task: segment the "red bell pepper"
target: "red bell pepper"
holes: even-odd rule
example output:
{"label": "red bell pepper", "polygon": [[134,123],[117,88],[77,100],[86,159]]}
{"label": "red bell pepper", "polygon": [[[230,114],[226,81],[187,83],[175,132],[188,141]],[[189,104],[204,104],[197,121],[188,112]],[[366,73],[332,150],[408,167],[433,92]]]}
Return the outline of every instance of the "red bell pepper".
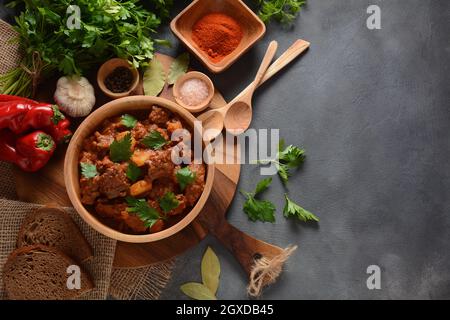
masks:
{"label": "red bell pepper", "polygon": [[0,95],[0,129],[8,128],[16,134],[21,134],[33,129],[41,129],[51,134],[56,142],[65,142],[72,135],[69,129],[70,121],[64,116],[56,105],[41,103],[28,99],[14,96]]}
{"label": "red bell pepper", "polygon": [[42,131],[36,131],[20,138],[16,142],[16,150],[22,155],[29,158],[43,160],[47,162],[54,152],[56,146],[54,141],[52,137],[48,134]]}
{"label": "red bell pepper", "polygon": [[29,167],[29,161],[17,153],[15,148],[16,142],[16,138],[14,134],[10,131],[6,129],[2,129],[4,130],[0,130],[0,160],[16,164],[19,167],[24,170]]}
{"label": "red bell pepper", "polygon": [[66,119],[59,121],[57,125],[53,125],[46,127],[42,128],[42,130],[48,133],[55,139],[57,143],[65,143],[69,142],[71,137],[72,137],[72,133],[70,130],[70,122],[66,117]]}
{"label": "red bell pepper", "polygon": [[55,142],[51,136],[42,131],[35,131],[16,140],[14,133],[7,129],[0,130],[0,160],[10,162],[16,164],[21,169],[28,172],[35,172],[45,166],[53,154],[56,146]]}

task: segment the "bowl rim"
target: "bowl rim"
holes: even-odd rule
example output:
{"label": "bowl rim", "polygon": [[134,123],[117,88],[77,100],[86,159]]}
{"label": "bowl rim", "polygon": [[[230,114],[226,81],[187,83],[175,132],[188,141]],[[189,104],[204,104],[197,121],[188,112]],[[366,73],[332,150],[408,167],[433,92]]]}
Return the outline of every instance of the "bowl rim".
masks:
{"label": "bowl rim", "polygon": [[194,0],[174,18],[172,20],[170,24],[170,29],[174,34],[187,48],[193,54],[213,73],[219,73],[224,71],[229,68],[233,64],[265,35],[266,31],[266,26],[262,20],[241,0],[225,0],[228,1],[235,1],[245,10],[250,13],[253,17],[255,22],[261,26],[262,31],[239,52],[235,54],[233,58],[226,63],[220,63],[222,62],[215,63],[211,62],[207,57],[194,46],[191,43],[188,39],[184,37],[182,33],[177,29],[177,24],[181,17],[188,13],[194,5],[201,1],[207,1],[205,0]]}
{"label": "bowl rim", "polygon": [[[169,100],[164,98],[147,96],[132,96],[118,99],[107,103],[102,106],[89,115],[80,125],[73,136],[67,150],[64,163],[64,176],[67,193],[72,204],[76,211],[82,218],[87,223],[97,231],[106,236],[113,239],[125,242],[134,243],[149,243],[167,238],[179,232],[189,225],[201,212],[208,199],[213,186],[215,167],[214,163],[206,163],[207,168],[207,172],[204,189],[195,206],[188,212],[184,218],[174,225],[168,228],[156,233],[142,235],[135,235],[123,233],[112,228],[104,224],[86,209],[81,202],[80,197],[75,187],[78,183],[79,175],[79,171],[78,158],[81,147],[78,141],[86,137],[106,119],[119,114],[118,109],[122,108],[124,104],[130,104],[130,111],[147,110],[153,105],[157,105],[167,109],[179,115],[191,124],[197,119],[186,110]],[[133,108],[133,103],[142,102],[143,105]],[[98,122],[92,126],[93,121]]]}

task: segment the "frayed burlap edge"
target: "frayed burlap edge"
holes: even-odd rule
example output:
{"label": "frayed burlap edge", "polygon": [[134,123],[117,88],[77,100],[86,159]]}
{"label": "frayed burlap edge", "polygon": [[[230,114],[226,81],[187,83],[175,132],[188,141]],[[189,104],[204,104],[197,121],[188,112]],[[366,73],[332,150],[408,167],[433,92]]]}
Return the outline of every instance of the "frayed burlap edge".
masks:
{"label": "frayed burlap edge", "polygon": [[132,300],[137,299],[141,300],[154,299],[158,299],[162,291],[166,286],[170,280],[173,267],[174,267],[174,259],[166,262],[146,267],[130,269],[114,268],[111,277],[111,284],[109,292],[113,298],[123,300]]}
{"label": "frayed burlap edge", "polygon": [[277,279],[280,275],[283,269],[284,264],[288,260],[291,255],[297,248],[297,246],[288,246],[283,252],[278,255],[271,258],[262,257],[261,259],[256,260],[253,266],[251,271],[249,284],[247,288],[247,292],[250,297],[254,297],[256,298],[261,296],[263,288],[271,284],[275,283]]}

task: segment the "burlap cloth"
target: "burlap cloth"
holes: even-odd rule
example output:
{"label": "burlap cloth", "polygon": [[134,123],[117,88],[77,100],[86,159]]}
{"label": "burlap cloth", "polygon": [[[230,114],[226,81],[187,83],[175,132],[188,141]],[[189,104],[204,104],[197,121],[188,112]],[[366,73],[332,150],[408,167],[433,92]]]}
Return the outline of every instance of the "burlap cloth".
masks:
{"label": "burlap cloth", "polygon": [[[95,290],[83,296],[82,299],[104,299],[111,297],[118,299],[157,299],[169,280],[173,266],[173,261],[162,263],[148,267],[132,269],[113,269],[113,264],[116,242],[100,234],[86,224],[72,208],[65,208],[77,224],[94,250],[94,259],[82,266],[91,274],[96,286]],[[15,248],[17,234],[22,221],[25,216],[29,211],[39,207],[39,205],[18,201],[16,194],[14,177],[11,164],[0,162],[0,284],[0,298],[5,299],[2,276],[3,266],[8,256]],[[0,19],[0,75],[19,65],[21,55],[18,45],[11,43],[10,39],[14,38],[16,34],[9,24]]]}

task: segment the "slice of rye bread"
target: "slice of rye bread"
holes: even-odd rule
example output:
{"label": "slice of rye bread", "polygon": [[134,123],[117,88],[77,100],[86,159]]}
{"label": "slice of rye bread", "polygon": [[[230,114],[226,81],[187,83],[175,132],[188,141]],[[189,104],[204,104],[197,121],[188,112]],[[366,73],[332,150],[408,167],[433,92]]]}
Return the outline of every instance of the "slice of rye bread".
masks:
{"label": "slice of rye bread", "polygon": [[85,272],[81,271],[80,280],[81,288],[70,290],[67,286],[67,281],[71,274],[67,272],[67,268],[71,265],[78,265],[75,261],[57,249],[38,244],[29,246],[22,247],[12,252],[8,258],[3,271],[3,280],[8,298],[14,300],[50,300],[73,299],[93,289],[93,282]]}
{"label": "slice of rye bread", "polygon": [[40,244],[57,248],[73,259],[81,263],[91,258],[93,254],[91,247],[67,212],[59,208],[46,206],[38,209],[29,213],[25,218],[22,224],[18,235],[17,244],[18,248],[29,245]]}

